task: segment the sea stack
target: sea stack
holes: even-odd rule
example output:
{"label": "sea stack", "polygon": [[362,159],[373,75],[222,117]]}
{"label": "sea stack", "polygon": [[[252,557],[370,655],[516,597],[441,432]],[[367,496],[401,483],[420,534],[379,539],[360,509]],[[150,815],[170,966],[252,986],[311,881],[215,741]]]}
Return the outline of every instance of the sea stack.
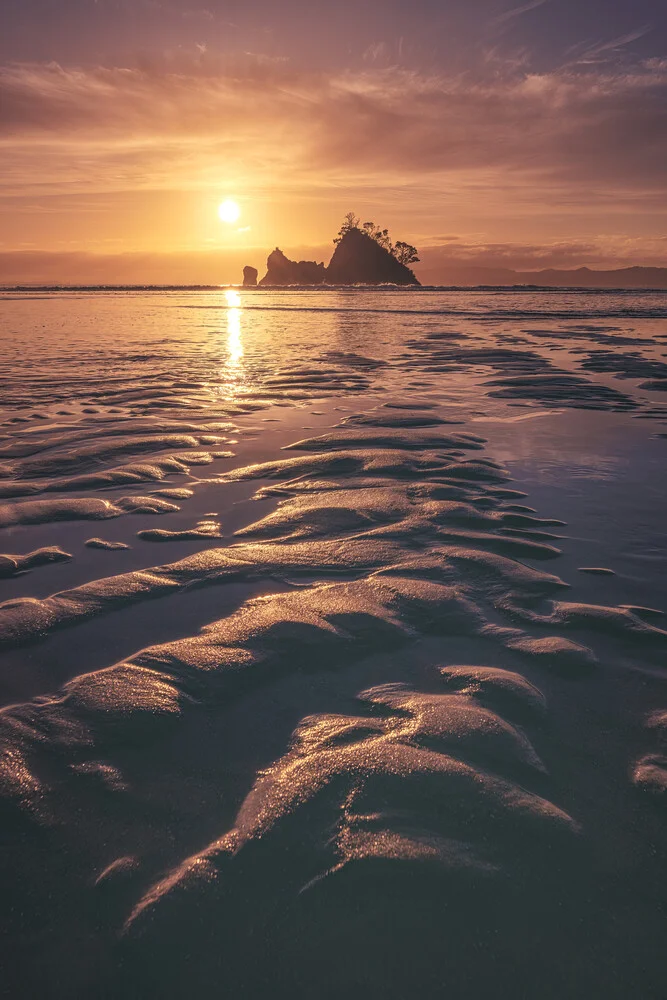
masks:
{"label": "sea stack", "polygon": [[420,284],[412,270],[398,260],[393,254],[360,228],[350,228],[342,235],[327,269],[327,283],[332,284],[383,284],[416,285]]}
{"label": "sea stack", "polygon": [[312,285],[321,284],[326,281],[326,269],[323,263],[317,263],[313,261],[292,261],[277,247],[269,256],[267,260],[267,274],[260,280],[259,285]]}
{"label": "sea stack", "polygon": [[335,241],[336,247],[328,267],[323,264],[312,261],[292,261],[277,247],[267,258],[267,273],[258,283],[264,286],[331,285],[373,285],[386,284],[419,286],[420,282],[407,264],[418,260],[416,249],[408,244],[399,242],[392,246],[386,230],[381,230],[372,223],[364,223],[364,228],[359,228],[358,221],[350,212]]}
{"label": "sea stack", "polygon": [[243,268],[243,287],[249,287],[256,286],[258,282],[258,269],[248,265]]}

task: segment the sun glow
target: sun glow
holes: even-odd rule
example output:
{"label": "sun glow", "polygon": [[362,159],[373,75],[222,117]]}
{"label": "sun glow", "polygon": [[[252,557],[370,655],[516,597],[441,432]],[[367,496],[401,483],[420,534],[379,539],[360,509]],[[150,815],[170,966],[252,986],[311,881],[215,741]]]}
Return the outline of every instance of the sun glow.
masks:
{"label": "sun glow", "polygon": [[218,205],[218,214],[221,221],[231,225],[238,221],[241,214],[240,208],[236,202],[230,199],[227,199]]}

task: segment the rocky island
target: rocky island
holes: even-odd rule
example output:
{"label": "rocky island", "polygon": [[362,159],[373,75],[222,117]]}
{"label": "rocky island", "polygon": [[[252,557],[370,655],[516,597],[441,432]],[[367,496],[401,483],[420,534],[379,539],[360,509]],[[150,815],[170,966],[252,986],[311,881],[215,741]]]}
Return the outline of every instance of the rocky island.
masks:
{"label": "rocky island", "polygon": [[278,247],[267,257],[267,274],[260,280],[259,285],[279,285],[322,284],[327,281],[327,269],[323,263],[317,263],[313,261],[291,261]]}
{"label": "rocky island", "polygon": [[[416,285],[420,283],[408,265],[419,261],[415,247],[401,241],[392,244],[387,230],[381,230],[372,222],[361,224],[353,213],[348,213],[335,240],[335,249],[328,266],[312,261],[292,261],[277,247],[267,258],[267,273],[259,282],[260,286],[385,284]],[[249,284],[245,273],[255,269],[244,268],[244,284]]]}

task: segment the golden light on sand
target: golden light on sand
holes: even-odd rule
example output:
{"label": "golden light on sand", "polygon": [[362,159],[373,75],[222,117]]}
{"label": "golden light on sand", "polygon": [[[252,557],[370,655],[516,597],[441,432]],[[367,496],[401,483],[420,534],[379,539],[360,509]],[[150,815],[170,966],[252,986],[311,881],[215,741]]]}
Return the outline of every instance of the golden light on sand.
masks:
{"label": "golden light on sand", "polygon": [[244,353],[241,336],[241,319],[240,310],[236,309],[230,309],[228,316],[228,335],[227,346],[229,354],[228,361],[228,365],[237,376]]}
{"label": "golden light on sand", "polygon": [[241,213],[240,208],[236,202],[230,199],[227,199],[218,205],[218,213],[220,220],[228,224],[233,224],[238,221]]}

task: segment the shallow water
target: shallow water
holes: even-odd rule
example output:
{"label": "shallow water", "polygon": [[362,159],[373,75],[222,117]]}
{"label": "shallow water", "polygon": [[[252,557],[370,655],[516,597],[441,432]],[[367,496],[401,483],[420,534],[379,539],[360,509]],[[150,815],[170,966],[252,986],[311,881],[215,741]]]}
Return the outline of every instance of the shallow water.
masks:
{"label": "shallow water", "polygon": [[667,786],[665,450],[667,446],[667,293],[343,290],[0,293],[0,501],[1,799],[4,816],[8,995],[75,996],[422,997],[662,997],[665,993],[664,803]]}

